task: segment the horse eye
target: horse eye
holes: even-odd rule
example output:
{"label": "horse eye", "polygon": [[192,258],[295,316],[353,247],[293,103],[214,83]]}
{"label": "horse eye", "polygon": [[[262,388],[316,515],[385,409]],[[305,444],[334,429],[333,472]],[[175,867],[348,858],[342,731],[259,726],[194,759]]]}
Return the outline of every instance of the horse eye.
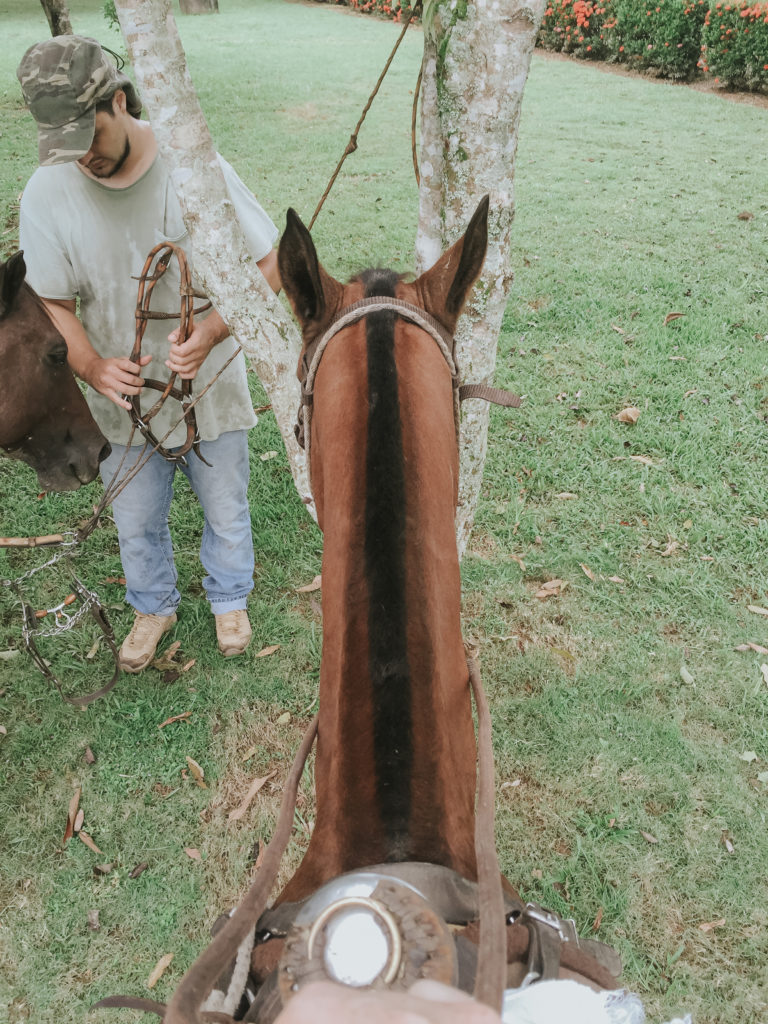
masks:
{"label": "horse eye", "polygon": [[47,362],[51,365],[57,367],[63,366],[66,364],[68,352],[66,344],[62,342],[49,351],[46,357]]}

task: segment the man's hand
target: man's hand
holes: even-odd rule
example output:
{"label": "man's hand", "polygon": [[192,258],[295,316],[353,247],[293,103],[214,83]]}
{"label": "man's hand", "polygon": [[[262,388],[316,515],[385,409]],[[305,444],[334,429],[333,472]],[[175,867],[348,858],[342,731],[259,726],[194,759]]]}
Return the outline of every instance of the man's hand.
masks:
{"label": "man's hand", "polygon": [[419,981],[406,993],[388,991],[380,992],[367,989],[357,989],[327,982],[319,982],[308,985],[292,998],[276,1020],[276,1024],[382,1024],[501,1024],[499,1016],[489,1008],[478,1003],[462,991],[431,981]]}
{"label": "man's hand", "polygon": [[151,355],[140,356],[138,365],[128,358],[105,358],[97,357],[91,360],[82,376],[92,388],[110,399],[117,405],[126,410],[130,409],[130,403],[122,396],[139,394],[144,384],[140,369],[151,361]]}
{"label": "man's hand", "polygon": [[193,379],[214,346],[229,336],[229,329],[214,309],[205,319],[194,324],[192,332],[183,344],[178,344],[179,327],[167,337],[171,344],[170,356],[165,365],[183,379]]}

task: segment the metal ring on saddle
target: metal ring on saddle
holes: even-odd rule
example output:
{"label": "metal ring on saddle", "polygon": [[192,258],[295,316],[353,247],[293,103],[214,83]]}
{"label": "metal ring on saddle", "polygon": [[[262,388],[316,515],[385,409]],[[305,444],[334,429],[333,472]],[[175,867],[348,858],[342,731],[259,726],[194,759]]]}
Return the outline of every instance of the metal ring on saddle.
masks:
{"label": "metal ring on saddle", "polygon": [[[194,316],[211,308],[210,301],[194,309],[195,292],[191,283],[191,276],[186,255],[182,249],[167,241],[154,247],[146,259],[139,281],[136,311],[136,336],[130,359],[138,364],[141,356],[142,342],[149,319],[180,319],[179,332],[180,343],[186,341],[192,330]],[[194,407],[191,403],[192,380],[182,380],[180,389],[175,386],[177,374],[173,371],[166,383],[145,376],[143,386],[161,392],[159,399],[146,413],[142,413],[140,395],[128,396],[130,404],[129,414],[134,425],[158,453],[167,461],[186,464],[185,456],[191,450],[205,463],[199,447],[200,442]],[[171,451],[159,441],[149,425],[170,396],[182,405],[183,418],[188,428],[185,443],[176,451]],[[149,307],[152,293],[155,286],[165,273],[174,255],[179,263],[181,304],[179,313],[152,312]]]}

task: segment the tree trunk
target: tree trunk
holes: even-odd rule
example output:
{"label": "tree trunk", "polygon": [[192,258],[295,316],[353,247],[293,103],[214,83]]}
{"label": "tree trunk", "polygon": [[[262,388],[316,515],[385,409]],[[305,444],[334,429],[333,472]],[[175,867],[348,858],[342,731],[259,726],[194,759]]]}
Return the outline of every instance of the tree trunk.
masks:
{"label": "tree trunk", "polygon": [[179,0],[181,14],[195,14],[218,13],[218,0]]}
{"label": "tree trunk", "polygon": [[247,249],[242,231],[234,216],[213,143],[186,66],[185,56],[171,10],[171,0],[117,0],[116,8],[143,102],[147,109],[159,149],[180,200],[184,222],[189,231],[195,276],[245,351],[266,390],[284,440],[293,477],[302,500],[311,505],[304,455],[292,432],[300,397],[296,371],[301,342],[298,332],[269,287]]}
{"label": "tree trunk", "polygon": [[47,17],[52,37],[65,34],[73,34],[68,8],[66,0],[41,0],[41,4]]}
{"label": "tree trunk", "polygon": [[[537,32],[546,0],[475,0],[437,0],[433,24],[425,30],[424,73],[421,98],[421,173],[419,226],[416,246],[418,273],[432,265],[442,251],[460,236],[481,197],[488,192],[491,198],[488,253],[482,274],[457,332],[457,360],[464,382],[491,382],[495,366],[498,337],[513,278],[510,257],[511,230],[514,211],[514,170],[521,103]],[[488,406],[475,398],[464,403],[461,428],[460,503],[456,518],[457,538],[461,558],[469,540],[481,485],[487,446]]]}

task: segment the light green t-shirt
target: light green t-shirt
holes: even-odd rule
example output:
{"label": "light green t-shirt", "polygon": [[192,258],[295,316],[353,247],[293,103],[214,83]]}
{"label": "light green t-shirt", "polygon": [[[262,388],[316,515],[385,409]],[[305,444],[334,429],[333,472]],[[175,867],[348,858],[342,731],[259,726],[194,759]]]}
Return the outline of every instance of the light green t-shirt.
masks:
{"label": "light green t-shirt", "polygon": [[[80,299],[80,319],[93,346],[102,357],[129,357],[134,343],[138,279],[149,252],[160,242],[170,241],[181,246],[193,261],[177,198],[160,157],[138,181],[124,189],[113,189],[82,174],[74,162],[36,169],[22,195],[20,217],[20,245],[24,252],[28,283],[43,298],[63,300]],[[246,380],[244,355],[240,353],[195,407],[199,432],[202,440],[213,440],[226,431],[251,428],[256,422]],[[232,202],[253,258],[259,261],[271,251],[278,234],[276,227],[227,162],[218,157]],[[89,387],[86,398],[96,421],[109,441],[127,445],[132,424],[126,411]],[[168,335],[174,328],[174,320],[149,320],[143,339],[142,352],[154,357],[143,372],[146,377],[167,381]],[[180,307],[178,263],[174,258],[152,293],[151,311],[178,313]],[[235,340],[230,337],[213,348],[192,384],[192,395],[200,393],[236,350]],[[180,405],[170,399],[152,422],[153,433],[160,439],[180,416]],[[187,435],[183,421],[165,442],[168,447],[182,445]],[[147,388],[141,395],[143,412],[151,408],[160,394]],[[132,443],[144,443],[137,431]]]}

